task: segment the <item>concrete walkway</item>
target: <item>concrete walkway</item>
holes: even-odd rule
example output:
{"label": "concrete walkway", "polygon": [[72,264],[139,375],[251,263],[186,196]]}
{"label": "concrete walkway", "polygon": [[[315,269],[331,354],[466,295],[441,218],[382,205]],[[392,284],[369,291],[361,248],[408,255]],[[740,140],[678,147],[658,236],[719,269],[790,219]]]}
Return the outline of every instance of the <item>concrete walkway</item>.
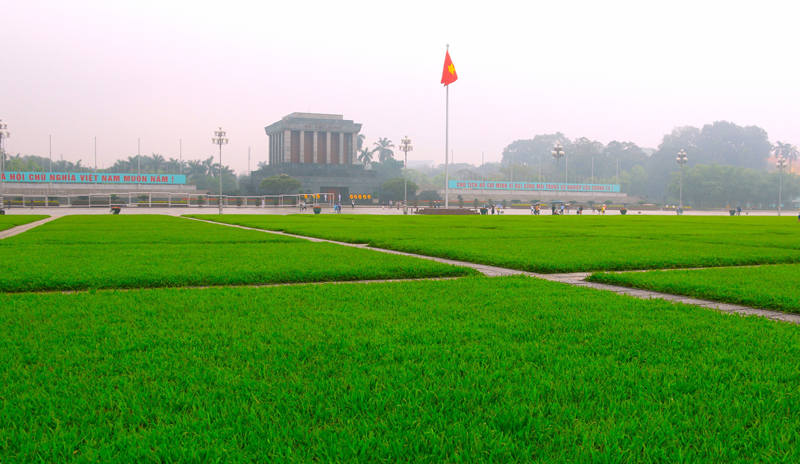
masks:
{"label": "concrete walkway", "polygon": [[591,282],[584,280],[593,273],[587,272],[560,274],[542,274],[468,262],[452,260],[385,249],[372,247],[365,244],[356,244],[266,230],[191,218],[183,218],[213,224],[286,236],[317,242],[323,242],[386,253],[431,260],[441,263],[473,268],[489,277],[516,275],[524,275],[564,284],[614,292],[621,295],[625,295],[643,299],[657,299],[697,306],[743,316],[759,316],[778,321],[800,324],[800,314],[795,314],[699,299],[678,295]]}
{"label": "concrete walkway", "polygon": [[7,230],[0,232],[0,240],[14,236],[56,219],[59,218],[52,216],[47,218],[37,221],[23,225],[17,226]]}

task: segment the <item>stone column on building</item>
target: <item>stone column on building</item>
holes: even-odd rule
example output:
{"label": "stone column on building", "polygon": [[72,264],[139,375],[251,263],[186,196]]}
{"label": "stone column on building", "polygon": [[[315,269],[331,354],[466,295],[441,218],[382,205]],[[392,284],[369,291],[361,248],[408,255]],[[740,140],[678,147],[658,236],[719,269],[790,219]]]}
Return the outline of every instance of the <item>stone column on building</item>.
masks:
{"label": "stone column on building", "polygon": [[314,130],[313,135],[313,152],[312,150],[313,156],[312,161],[314,164],[318,163],[318,138],[319,132]]}
{"label": "stone column on building", "polygon": [[348,164],[355,164],[356,160],[356,156],[355,153],[357,148],[357,144],[358,136],[357,132],[355,132],[351,135],[353,136],[352,140],[352,144],[350,156],[350,163]]}
{"label": "stone column on building", "polygon": [[276,135],[277,140],[276,153],[276,159],[279,159],[282,155],[283,136],[283,132],[278,132]]}
{"label": "stone column on building", "polygon": [[305,131],[301,129],[300,134],[300,149],[299,162],[302,163],[304,162],[304,156],[305,150],[304,152],[305,138]]}
{"label": "stone column on building", "polygon": [[344,151],[345,143],[345,133],[340,131],[339,136],[339,151],[338,164],[343,164],[345,155]]}
{"label": "stone column on building", "polygon": [[291,160],[291,130],[283,130],[284,137],[284,148],[283,152],[282,157],[279,162],[286,162]]}
{"label": "stone column on building", "polygon": [[331,136],[332,132],[327,132],[326,135],[326,155],[325,164],[330,164],[331,162]]}

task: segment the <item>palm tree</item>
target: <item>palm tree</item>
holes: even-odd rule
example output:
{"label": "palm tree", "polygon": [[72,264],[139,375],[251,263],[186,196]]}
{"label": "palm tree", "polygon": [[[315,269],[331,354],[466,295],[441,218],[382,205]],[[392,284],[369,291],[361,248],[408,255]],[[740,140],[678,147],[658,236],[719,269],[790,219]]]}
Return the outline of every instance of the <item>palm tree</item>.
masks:
{"label": "palm tree", "polygon": [[362,149],[364,150],[360,150],[360,152],[358,156],[358,160],[365,164],[365,165],[371,163],[376,149]]}
{"label": "palm tree", "polygon": [[784,153],[787,158],[789,162],[789,173],[792,173],[792,160],[797,160],[800,155],[800,151],[798,151],[798,147],[793,145]]}
{"label": "palm tree", "polygon": [[395,147],[391,141],[387,138],[379,138],[379,141],[374,143],[376,146],[375,152],[378,152],[379,158],[379,162],[383,162],[389,159],[394,157],[393,151],[390,149]]}
{"label": "palm tree", "polygon": [[203,161],[202,160],[202,164],[206,169],[206,173],[213,176],[214,174],[214,168],[215,164],[213,155],[207,159]]}
{"label": "palm tree", "polygon": [[266,169],[268,166],[269,165],[267,161],[262,161],[257,164],[258,171],[259,170]]}
{"label": "palm tree", "polygon": [[357,149],[358,151],[362,150],[363,144],[365,140],[365,135],[363,134],[359,134],[357,140]]}
{"label": "palm tree", "polygon": [[178,159],[170,158],[169,159],[166,163],[166,168],[168,171],[168,173],[175,173],[179,172],[180,165],[180,161]]}
{"label": "palm tree", "polygon": [[205,165],[201,161],[197,160],[191,160],[187,163],[188,170],[191,175],[197,174],[201,175],[205,175],[207,173],[207,169]]}
{"label": "palm tree", "polygon": [[[789,172],[791,172],[791,161],[790,154],[792,151],[793,146],[789,142],[783,143],[779,141],[776,141],[776,145],[771,149],[774,153],[776,158],[783,156],[789,160]],[[796,153],[795,156],[796,159]]]}
{"label": "palm tree", "polygon": [[121,160],[116,160],[116,162],[110,167],[110,171],[108,172],[120,173],[124,172],[127,168],[127,162],[123,160],[119,159]]}
{"label": "palm tree", "polygon": [[129,165],[131,175],[133,172],[134,166],[138,166],[138,159],[139,155],[135,156],[129,156],[127,160],[128,165]]}
{"label": "palm tree", "polygon": [[153,172],[156,173],[158,172],[165,160],[165,158],[161,155],[157,153],[153,153],[151,157],[150,156],[150,161],[153,167]]}

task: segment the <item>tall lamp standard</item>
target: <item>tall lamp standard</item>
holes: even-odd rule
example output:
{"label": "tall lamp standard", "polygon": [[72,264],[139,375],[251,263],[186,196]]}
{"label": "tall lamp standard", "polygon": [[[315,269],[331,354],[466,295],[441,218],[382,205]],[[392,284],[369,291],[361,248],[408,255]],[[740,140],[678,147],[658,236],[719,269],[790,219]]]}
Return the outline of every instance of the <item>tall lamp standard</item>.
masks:
{"label": "tall lamp standard", "polygon": [[399,149],[404,152],[405,156],[404,167],[404,179],[405,177],[404,186],[404,215],[408,214],[407,199],[407,156],[408,152],[413,150],[413,147],[410,145],[411,141],[407,135],[400,142]]}
{"label": "tall lamp standard", "polygon": [[[6,156],[5,151],[5,140],[10,138],[10,131],[7,130],[7,124],[3,123],[1,118],[0,120],[0,174],[5,178],[5,173],[4,164]],[[4,180],[0,178],[0,214],[4,214],[3,196]]]}
{"label": "tall lamp standard", "polygon": [[678,164],[680,165],[680,195],[679,206],[682,207],[682,186],[683,170],[683,166],[688,160],[687,156],[683,149],[681,149],[676,159]]}
{"label": "tall lamp standard", "polygon": [[777,161],[776,166],[780,170],[779,179],[779,192],[778,211],[778,215],[781,216],[781,205],[782,183],[782,174],[783,170],[787,167],[786,159],[782,156],[780,156]]}
{"label": "tall lamp standard", "polygon": [[219,126],[219,130],[215,132],[215,137],[212,138],[212,143],[219,146],[219,177],[220,175],[219,184],[219,214],[223,214],[222,203],[222,164],[221,155],[222,145],[227,144],[229,139],[226,136],[226,132]]}
{"label": "tall lamp standard", "polygon": [[557,187],[556,196],[558,199],[558,166],[560,158],[564,157],[565,153],[562,146],[558,142],[551,151],[553,157],[557,160],[556,183]]}

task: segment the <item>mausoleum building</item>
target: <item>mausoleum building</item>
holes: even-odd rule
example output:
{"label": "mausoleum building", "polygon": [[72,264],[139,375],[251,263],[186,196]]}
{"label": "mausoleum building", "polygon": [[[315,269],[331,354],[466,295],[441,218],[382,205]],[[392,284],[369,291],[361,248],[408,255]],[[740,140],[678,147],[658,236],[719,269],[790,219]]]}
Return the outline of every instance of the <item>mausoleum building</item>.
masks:
{"label": "mausoleum building", "polygon": [[261,193],[259,186],[262,179],[281,174],[287,174],[301,182],[303,190],[310,190],[315,193],[340,194],[344,200],[350,194],[372,194],[380,189],[380,184],[375,171],[367,170],[357,159],[358,136],[362,125],[351,120],[345,120],[342,115],[311,113],[293,113],[264,128],[269,140],[268,167],[251,172],[252,183],[251,188],[252,193]]}

